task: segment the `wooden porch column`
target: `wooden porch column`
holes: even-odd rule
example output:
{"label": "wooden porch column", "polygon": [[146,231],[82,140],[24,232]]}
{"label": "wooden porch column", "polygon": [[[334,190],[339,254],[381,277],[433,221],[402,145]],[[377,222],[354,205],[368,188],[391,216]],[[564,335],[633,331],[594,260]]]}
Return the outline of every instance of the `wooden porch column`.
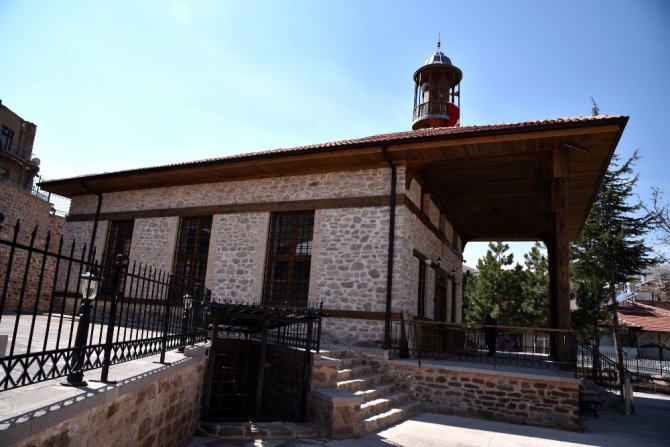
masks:
{"label": "wooden porch column", "polygon": [[[567,192],[569,169],[568,159],[569,153],[566,149],[555,149],[553,153],[553,175],[551,189],[552,210],[551,215],[551,233],[549,237],[548,246],[550,281],[550,324],[552,329],[558,329],[571,330],[569,271],[569,244],[567,232],[567,213],[568,209]],[[559,336],[556,340],[552,340],[552,357],[560,361],[570,361],[572,354],[572,344]]]}

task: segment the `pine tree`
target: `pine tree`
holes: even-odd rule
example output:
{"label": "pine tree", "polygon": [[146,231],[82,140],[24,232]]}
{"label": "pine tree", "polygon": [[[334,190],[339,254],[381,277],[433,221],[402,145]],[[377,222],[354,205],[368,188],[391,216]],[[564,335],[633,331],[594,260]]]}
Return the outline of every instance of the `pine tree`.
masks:
{"label": "pine tree", "polygon": [[513,255],[505,253],[509,250],[509,245],[498,242],[489,244],[489,248],[484,258],[478,260],[477,265],[479,275],[468,282],[466,291],[467,295],[468,307],[465,313],[466,321],[472,323],[482,323],[486,314],[491,313],[495,318],[500,314],[501,306],[505,292],[503,288],[506,283],[505,278],[507,274],[504,268],[513,264]]}
{"label": "pine tree", "polygon": [[603,316],[602,307],[607,304],[606,315],[612,322],[613,333],[619,362],[623,363],[617,316],[616,285],[625,282],[629,276],[638,274],[646,267],[656,261],[650,256],[651,250],[646,244],[643,238],[651,229],[649,217],[640,215],[641,203],[633,201],[633,191],[638,179],[633,173],[633,165],[638,159],[637,152],[619,167],[616,155],[604,178],[579,239],[571,245],[572,276],[577,288],[577,301],[581,309],[575,320],[582,332],[595,336],[596,346],[600,346],[597,328]]}
{"label": "pine tree", "polygon": [[523,314],[526,316],[528,326],[537,327],[548,327],[549,286],[548,263],[547,257],[541,252],[541,245],[539,242],[534,244],[529,253],[523,256],[525,265],[523,282],[522,283],[522,291],[524,298],[522,309]]}

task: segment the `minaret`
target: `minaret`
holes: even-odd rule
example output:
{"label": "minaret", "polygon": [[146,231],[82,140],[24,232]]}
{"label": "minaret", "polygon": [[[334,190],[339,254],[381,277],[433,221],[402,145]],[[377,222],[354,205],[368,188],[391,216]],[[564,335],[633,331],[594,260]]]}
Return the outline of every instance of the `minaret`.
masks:
{"label": "minaret", "polygon": [[437,51],[414,74],[415,89],[414,100],[413,123],[412,130],[435,127],[451,127],[460,125],[460,82],[462,78],[462,71],[452,64],[450,59],[440,51],[441,43],[438,36]]}

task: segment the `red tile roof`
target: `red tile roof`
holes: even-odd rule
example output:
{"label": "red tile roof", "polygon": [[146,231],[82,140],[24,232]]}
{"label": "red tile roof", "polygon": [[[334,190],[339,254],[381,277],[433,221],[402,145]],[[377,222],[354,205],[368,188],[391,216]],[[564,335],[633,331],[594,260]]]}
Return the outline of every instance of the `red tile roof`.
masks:
{"label": "red tile roof", "polygon": [[[118,171],[112,174],[149,171],[156,169],[193,166],[197,165],[258,159],[304,152],[326,152],[331,150],[348,149],[385,143],[390,144],[413,143],[437,139],[487,135],[540,130],[558,127],[562,128],[595,124],[607,124],[613,121],[618,122],[628,118],[623,116],[603,115],[599,116],[557,118],[516,123],[502,123],[496,124],[430,128],[375,135],[365,137],[286,148],[274,149],[214,158],[149,167]],[[113,173],[103,173],[71,178],[73,179]],[[60,180],[53,180],[43,183],[47,185]]]}
{"label": "red tile roof", "polygon": [[638,328],[647,331],[666,332],[670,333],[670,311],[663,309],[639,303],[635,303],[626,307],[619,307],[618,312],[619,324],[633,328]]}

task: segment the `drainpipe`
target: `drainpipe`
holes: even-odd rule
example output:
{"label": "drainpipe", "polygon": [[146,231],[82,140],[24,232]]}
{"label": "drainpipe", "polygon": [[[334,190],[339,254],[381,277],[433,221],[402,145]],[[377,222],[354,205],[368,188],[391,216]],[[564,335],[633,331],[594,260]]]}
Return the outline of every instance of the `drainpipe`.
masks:
{"label": "drainpipe", "polygon": [[93,248],[95,244],[95,241],[97,230],[101,209],[102,199],[102,194],[92,189],[86,184],[84,179],[80,183],[82,187],[93,194],[97,195],[98,199],[97,207],[91,238],[89,249],[88,258],[88,262],[90,263],[94,261],[92,258],[93,252]]}
{"label": "drainpipe", "polygon": [[388,248],[387,271],[386,303],[385,320],[384,345],[385,349],[390,349],[391,345],[391,321],[392,299],[393,273],[394,261],[393,263],[394,253],[395,225],[396,196],[397,171],[396,166],[388,156],[387,146],[383,145],[381,149],[383,157],[388,163],[391,168],[391,188],[389,225]]}

